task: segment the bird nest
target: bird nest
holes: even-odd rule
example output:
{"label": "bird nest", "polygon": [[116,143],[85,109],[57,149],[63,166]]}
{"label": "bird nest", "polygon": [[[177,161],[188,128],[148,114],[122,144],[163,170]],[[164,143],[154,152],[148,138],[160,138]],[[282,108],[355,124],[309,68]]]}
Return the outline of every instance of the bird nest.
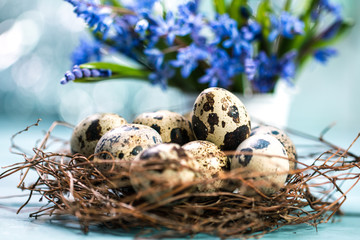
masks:
{"label": "bird nest", "polygon": [[[313,225],[329,221],[335,214],[341,213],[340,208],[346,199],[346,194],[360,181],[360,174],[352,171],[360,167],[359,157],[348,150],[355,143],[360,134],[347,149],[340,148],[324,140],[322,136],[317,138],[292,130],[292,134],[318,143],[319,149],[307,155],[300,155],[297,162],[298,168],[290,172],[286,185],[275,194],[270,196],[263,195],[255,182],[250,180],[257,174],[249,176],[240,169],[224,173],[211,180],[194,182],[179,186],[163,192],[157,202],[148,202],[144,196],[158,194],[159,188],[150,188],[137,192],[133,190],[129,180],[129,164],[112,161],[115,167],[104,174],[92,160],[93,156],[88,158],[70,153],[68,143],[53,136],[53,129],[60,125],[70,126],[62,122],[54,122],[38,146],[34,148],[34,156],[25,155],[16,144],[12,143],[12,151],[23,156],[25,161],[6,167],[0,179],[18,173],[21,177],[18,187],[29,192],[28,200],[20,207],[19,212],[36,194],[47,200],[47,204],[29,215],[35,218],[46,215],[53,218],[67,216],[76,219],[84,232],[88,232],[91,226],[103,226],[125,230],[134,231],[139,235],[153,237],[186,236],[204,233],[224,238],[235,237],[248,238],[260,236],[285,226],[305,223]],[[255,195],[246,196],[233,192],[201,192],[188,190],[200,184],[212,184],[219,180],[240,184],[254,189]],[[29,171],[35,171],[37,175],[35,182],[29,185],[25,184]],[[49,152],[48,147],[54,142],[61,142],[62,146],[60,150]],[[12,141],[19,134],[38,124],[39,121],[14,135]],[[328,150],[319,153],[320,145]],[[153,169],[155,163],[145,165]],[[64,223],[69,218],[63,218]],[[352,184],[343,184],[348,181]]]}

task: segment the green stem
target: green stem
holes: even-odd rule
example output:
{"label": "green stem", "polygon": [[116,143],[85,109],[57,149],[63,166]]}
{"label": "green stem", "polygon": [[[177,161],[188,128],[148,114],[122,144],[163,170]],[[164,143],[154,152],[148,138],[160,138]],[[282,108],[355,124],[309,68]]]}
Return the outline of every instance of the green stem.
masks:
{"label": "green stem", "polygon": [[288,11],[287,12],[290,10],[292,2],[292,0],[286,0],[284,7],[284,11]]}
{"label": "green stem", "polygon": [[101,4],[103,4],[107,3],[107,2],[111,4],[111,6],[118,7],[122,7],[120,3],[118,2],[120,1],[114,0],[101,0]]}
{"label": "green stem", "polygon": [[226,5],[224,0],[213,0],[215,7],[217,13],[221,14],[225,14],[226,12]]}
{"label": "green stem", "polygon": [[120,79],[135,79],[139,80],[148,81],[148,79],[146,77],[142,76],[130,76],[132,75],[126,76],[119,76],[115,75],[110,77],[104,78],[84,78],[76,79],[72,82],[81,83],[92,83],[109,80]]}

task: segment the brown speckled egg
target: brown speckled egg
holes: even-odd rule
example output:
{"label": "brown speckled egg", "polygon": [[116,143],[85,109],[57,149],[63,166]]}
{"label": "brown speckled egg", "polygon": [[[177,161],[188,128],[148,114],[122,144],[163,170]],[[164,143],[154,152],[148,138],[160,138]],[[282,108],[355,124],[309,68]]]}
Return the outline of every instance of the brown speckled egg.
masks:
{"label": "brown speckled egg", "polygon": [[[248,181],[250,181],[257,186],[260,191],[267,195],[275,194],[280,188],[284,186],[287,177],[287,173],[289,170],[289,162],[286,158],[288,157],[283,146],[274,136],[266,134],[262,135],[258,134],[250,137],[241,143],[236,150],[237,154],[231,159],[231,170],[239,168],[244,168],[246,175],[249,174]],[[240,184],[239,193],[245,195],[254,195],[255,191],[245,184]],[[251,174],[255,174],[252,177]],[[256,174],[261,174],[260,176]]]}
{"label": "brown speckled egg", "polygon": [[251,128],[250,123],[250,118],[244,105],[233,93],[221,88],[209,88],[202,91],[195,101],[193,108],[192,124],[194,133],[198,140],[206,140],[214,143],[222,150],[235,150],[240,143],[249,137]]}
{"label": "brown speckled egg", "polygon": [[[191,153],[199,164],[199,169],[201,174],[200,178],[204,180],[208,180],[218,176],[222,173],[228,170],[229,166],[228,159],[225,153],[220,150],[215,144],[210,142],[201,140],[193,141],[182,146],[186,151]],[[225,189],[225,181],[218,180],[207,185],[199,185],[197,189],[201,192],[213,192],[219,190]]]}
{"label": "brown speckled egg", "polygon": [[[163,143],[159,134],[153,129],[148,126],[136,124],[125,124],[117,128],[111,130],[105,134],[103,136],[98,142],[95,149],[95,157],[94,161],[98,163],[98,168],[102,170],[109,170],[112,166],[112,164],[101,164],[101,161],[106,160],[112,159],[126,161],[132,161],[139,153],[148,148],[157,144]],[[105,153],[100,153],[103,152],[108,152],[111,154]]]}
{"label": "brown speckled egg", "polygon": [[[192,155],[183,149],[180,145],[171,143],[163,143],[144,150],[141,154],[139,154],[131,164],[130,171],[130,180],[133,187],[137,192],[143,192],[145,198],[151,202],[157,202],[171,196],[164,196],[167,194],[178,186],[194,182],[197,178],[198,166]],[[196,187],[190,187],[184,191],[190,192],[194,191]],[[149,192],[149,187],[153,190]]]}
{"label": "brown speckled egg", "polygon": [[87,157],[94,153],[95,147],[99,139],[107,132],[112,129],[120,126],[126,124],[126,120],[120,116],[116,114],[110,113],[105,113],[101,114],[94,114],[88,117],[83,120],[76,126],[74,130],[70,142],[71,150],[72,154],[79,153]]}
{"label": "brown speckled egg", "polygon": [[143,113],[138,116],[134,119],[133,123],[146,125],[151,127],[157,131],[161,136],[164,143],[176,143],[182,145],[190,141],[194,140],[194,136],[192,131],[191,124],[186,118],[181,115],[177,113],[165,110],[155,112]]}
{"label": "brown speckled egg", "polygon": [[251,136],[257,134],[268,134],[273,136],[279,140],[281,142],[285,149],[290,160],[289,162],[290,164],[290,170],[292,170],[296,169],[296,161],[291,161],[291,159],[296,160],[297,160],[297,156],[296,149],[294,144],[287,134],[283,131],[282,130],[272,126],[265,125],[261,125],[256,127],[252,129],[251,134]]}

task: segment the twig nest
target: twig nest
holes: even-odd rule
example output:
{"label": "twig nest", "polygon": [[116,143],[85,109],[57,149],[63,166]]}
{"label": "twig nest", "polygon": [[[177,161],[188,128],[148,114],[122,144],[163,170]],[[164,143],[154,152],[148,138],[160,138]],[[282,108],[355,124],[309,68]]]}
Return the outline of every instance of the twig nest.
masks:
{"label": "twig nest", "polygon": [[208,88],[201,92],[195,101],[193,108],[192,124],[195,136],[199,140],[206,140],[214,143],[222,150],[235,150],[240,143],[250,136],[250,118],[244,105],[239,98],[227,90],[220,88]]}
{"label": "twig nest", "polygon": [[[275,193],[284,186],[289,169],[289,163],[287,154],[282,144],[272,135],[258,134],[250,137],[240,144],[236,150],[236,154],[231,161],[231,170],[241,168],[245,169],[243,177],[247,182],[240,183],[239,192],[241,194],[250,196],[255,194],[255,191],[253,187],[265,194],[270,195]],[[249,182],[252,186],[248,186]]]}
{"label": "twig nest", "polygon": [[160,110],[162,111],[142,113],[134,119],[133,123],[146,125],[151,127],[157,131],[161,136],[164,143],[176,143],[182,145],[191,141],[195,139],[192,130],[190,121],[185,118],[185,117],[178,113],[165,110]]}
{"label": "twig nest", "polygon": [[251,136],[259,134],[268,134],[273,136],[280,141],[280,142],[284,147],[289,158],[290,170],[292,170],[296,169],[297,152],[294,144],[290,138],[285,132],[280,129],[273,126],[266,125],[262,125],[256,127],[251,130]]}
{"label": "twig nest", "polygon": [[194,187],[189,187],[197,178],[198,165],[193,156],[179,145],[170,143],[163,143],[144,150],[141,154],[139,154],[131,164],[130,171],[130,180],[133,187],[137,192],[141,192],[143,197],[152,202],[157,202],[168,198],[183,191],[194,191]]}
{"label": "twig nest", "polygon": [[104,163],[103,159],[104,160],[109,160],[109,159],[125,161],[132,161],[139,153],[148,148],[157,144],[162,143],[161,137],[155,130],[148,126],[137,124],[125,124],[117,128],[115,128],[104,134],[98,142],[95,149],[95,156],[94,160],[97,164],[97,167],[101,170],[108,170],[113,167],[113,163]]}
{"label": "twig nest", "polygon": [[[205,181],[210,180],[217,177],[228,170],[229,170],[229,163],[227,155],[222,151],[213,143],[206,141],[200,140],[196,140],[183,145],[183,147],[186,151],[191,153],[199,164],[199,170],[201,174],[200,179]],[[208,184],[199,184],[197,187],[200,192],[214,192],[214,191],[227,189],[228,185],[224,180],[220,180],[212,181]]]}
{"label": "twig nest", "polygon": [[79,153],[87,157],[94,153],[95,148],[97,143],[102,136],[107,132],[112,129],[120,126],[126,124],[126,120],[120,116],[116,114],[110,113],[104,113],[102,114],[94,114],[87,117],[79,123],[78,123],[73,132],[70,142],[71,152],[74,154]]}

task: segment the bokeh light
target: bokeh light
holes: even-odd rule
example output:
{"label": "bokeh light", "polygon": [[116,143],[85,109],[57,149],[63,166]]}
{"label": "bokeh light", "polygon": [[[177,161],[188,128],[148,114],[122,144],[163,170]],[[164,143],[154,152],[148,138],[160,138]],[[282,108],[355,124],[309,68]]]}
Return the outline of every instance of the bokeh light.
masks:
{"label": "bokeh light", "polygon": [[[73,83],[63,86],[58,83],[66,70],[71,68],[70,56],[74,47],[78,45],[80,37],[90,38],[85,23],[74,14],[72,6],[63,0],[35,0],[31,1],[15,0],[0,0],[0,115],[9,119],[21,117],[24,121],[38,117],[62,120],[75,124],[86,115],[98,112],[115,112],[130,120],[143,111],[151,111],[161,109],[168,109],[179,111],[190,105],[180,91],[172,89],[166,92],[157,87],[151,87],[148,83],[130,80],[112,81],[90,84],[81,84]],[[292,105],[290,120],[292,127],[298,128],[306,126],[318,129],[335,120],[344,128],[357,125],[360,120],[360,115],[356,109],[360,99],[358,94],[360,71],[356,64],[360,61],[359,24],[357,24],[345,38],[335,46],[339,49],[339,56],[333,59],[325,66],[310,63],[298,77],[296,85],[296,92]],[[360,18],[357,11],[360,7],[360,1],[350,0],[338,0],[342,3],[345,15],[356,20]],[[134,64],[119,56],[115,56],[105,59],[133,65]],[[176,7],[175,1],[168,1],[166,8]],[[201,8],[211,14],[204,0]],[[260,0],[248,1],[255,7]],[[302,116],[307,116],[308,122],[304,122]],[[299,5],[304,1],[293,1]],[[323,117],[317,117],[320,111]],[[186,0],[178,0],[177,4]]]}

